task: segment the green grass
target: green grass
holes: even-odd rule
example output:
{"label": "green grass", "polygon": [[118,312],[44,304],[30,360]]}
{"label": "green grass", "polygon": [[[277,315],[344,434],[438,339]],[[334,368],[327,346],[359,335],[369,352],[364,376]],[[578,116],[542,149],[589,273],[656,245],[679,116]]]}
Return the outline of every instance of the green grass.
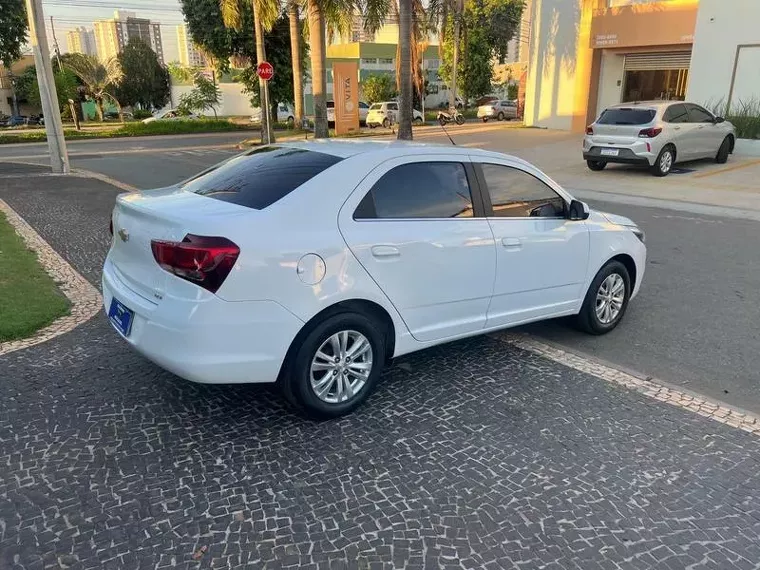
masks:
{"label": "green grass", "polygon": [[53,280],[38,263],[36,254],[27,249],[23,241],[15,232],[2,213],[0,213],[0,316],[0,343],[27,337],[61,317],[69,313],[70,305],[68,300],[60,291]]}
{"label": "green grass", "polygon": [[[157,121],[145,124],[141,122],[133,122],[115,126],[114,130],[100,131],[77,131],[69,128],[64,131],[66,139],[84,139],[129,137],[222,132],[247,131],[252,130],[251,126],[232,123],[226,120],[201,119],[197,120]],[[16,134],[9,132],[0,133],[0,144],[35,142],[43,142],[47,140],[44,130]]]}

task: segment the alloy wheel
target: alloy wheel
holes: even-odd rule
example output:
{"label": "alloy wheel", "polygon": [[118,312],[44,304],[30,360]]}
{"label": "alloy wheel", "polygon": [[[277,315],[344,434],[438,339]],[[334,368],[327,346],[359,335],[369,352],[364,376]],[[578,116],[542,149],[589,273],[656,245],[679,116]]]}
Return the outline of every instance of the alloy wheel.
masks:
{"label": "alloy wheel", "polygon": [[669,151],[665,151],[662,155],[660,159],[660,168],[663,173],[667,173],[671,170],[673,162],[673,154]]}
{"label": "alloy wheel", "polygon": [[618,317],[624,304],[625,296],[625,283],[622,277],[616,273],[611,273],[603,281],[598,290],[596,297],[595,311],[598,319],[601,323],[606,325],[615,321]]}
{"label": "alloy wheel", "polygon": [[325,340],[314,355],[310,368],[310,381],[313,392],[321,400],[327,403],[334,404],[346,402],[355,397],[364,387],[372,371],[373,363],[373,351],[369,340],[361,333],[351,330],[343,330],[332,335]]}

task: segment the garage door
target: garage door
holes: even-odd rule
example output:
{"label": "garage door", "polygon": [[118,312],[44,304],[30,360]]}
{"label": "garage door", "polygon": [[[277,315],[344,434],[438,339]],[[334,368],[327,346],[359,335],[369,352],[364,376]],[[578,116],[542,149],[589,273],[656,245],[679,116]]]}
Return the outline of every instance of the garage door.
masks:
{"label": "garage door", "polygon": [[691,51],[681,51],[677,52],[641,53],[631,54],[625,55],[625,71],[657,70],[680,69],[688,69],[690,64],[691,55]]}

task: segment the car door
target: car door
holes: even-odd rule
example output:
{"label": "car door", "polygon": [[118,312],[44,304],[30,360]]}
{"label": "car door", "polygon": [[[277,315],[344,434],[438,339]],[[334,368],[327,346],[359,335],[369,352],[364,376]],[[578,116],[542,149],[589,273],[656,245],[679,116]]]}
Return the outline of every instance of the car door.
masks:
{"label": "car door", "polygon": [[516,104],[512,101],[506,100],[501,102],[501,105],[507,118],[516,118],[517,114],[516,109]]}
{"label": "car door", "polygon": [[576,312],[585,293],[584,287],[588,264],[590,236],[585,221],[571,221],[566,218],[567,205],[565,199],[551,186],[552,182],[536,170],[522,163],[489,159],[481,161],[472,157],[481,183],[486,214],[494,235],[497,253],[496,276],[493,295],[487,314],[487,328],[515,325],[524,322]]}
{"label": "car door", "polygon": [[474,175],[468,156],[431,155],[403,157],[387,161],[372,171],[359,185],[340,211],[339,226],[348,247],[398,311],[412,334],[418,341],[433,341],[478,331],[484,328],[496,270],[496,256],[493,236],[487,220],[482,215],[482,205],[473,202]]}
{"label": "car door", "polygon": [[695,154],[697,143],[693,140],[696,134],[693,130],[697,127],[689,122],[689,116],[685,104],[681,103],[676,103],[666,108],[663,114],[663,122],[667,124],[667,130],[666,134],[668,141],[674,144],[676,148],[677,160],[687,160],[693,158]]}
{"label": "car door", "polygon": [[386,104],[386,115],[391,123],[397,123],[398,119],[398,104],[395,102],[390,102]]}
{"label": "car door", "polygon": [[697,154],[696,158],[712,157],[716,155],[724,136],[721,128],[716,124],[714,116],[710,112],[698,105],[690,103],[686,103],[691,123],[695,126],[695,138],[697,146]]}

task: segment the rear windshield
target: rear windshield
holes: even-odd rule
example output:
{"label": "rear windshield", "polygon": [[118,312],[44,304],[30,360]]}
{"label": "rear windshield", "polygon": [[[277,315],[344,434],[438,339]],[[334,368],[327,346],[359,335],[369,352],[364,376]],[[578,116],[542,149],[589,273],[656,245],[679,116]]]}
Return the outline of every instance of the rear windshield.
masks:
{"label": "rear windshield", "polygon": [[191,192],[254,209],[263,209],[276,202],[315,176],[343,159],[333,155],[301,149],[271,146],[255,149],[221,164],[182,185],[182,189]]}
{"label": "rear windshield", "polygon": [[604,111],[597,122],[598,124],[617,125],[640,125],[650,123],[654,118],[657,112],[653,109],[623,108],[617,108],[613,109],[608,109]]}

